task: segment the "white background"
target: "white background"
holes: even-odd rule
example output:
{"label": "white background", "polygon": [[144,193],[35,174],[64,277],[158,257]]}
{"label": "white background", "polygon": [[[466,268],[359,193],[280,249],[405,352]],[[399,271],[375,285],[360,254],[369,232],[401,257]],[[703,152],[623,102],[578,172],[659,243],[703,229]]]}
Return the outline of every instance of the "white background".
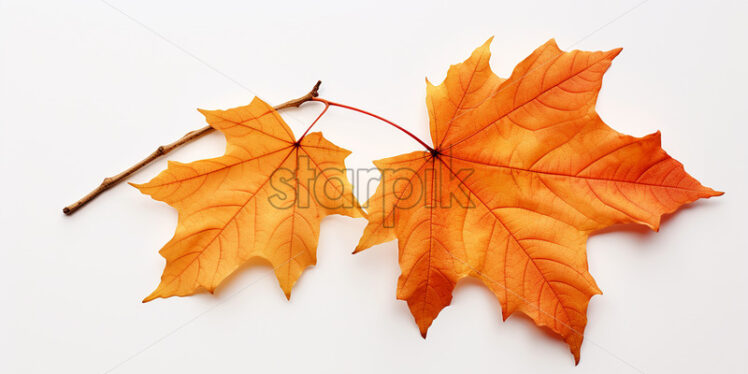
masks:
{"label": "white background", "polygon": [[[461,372],[646,373],[687,372],[739,372],[748,370],[748,251],[745,214],[748,200],[746,157],[748,6],[744,1],[648,1],[635,8],[637,1],[505,2],[374,2],[366,6],[347,1],[272,2],[140,1],[0,1],[0,110],[1,138],[0,231],[0,371],[5,372],[258,372]],[[606,75],[597,110],[610,126],[638,137],[661,129],[664,148],[706,185],[725,191],[725,196],[696,203],[666,219],[659,234],[630,225],[592,237],[588,245],[590,270],[605,294],[592,299],[580,366],[576,367],[565,344],[517,315],[502,324],[497,300],[475,280],[459,283],[452,303],[436,320],[426,341],[421,338],[404,302],[396,300],[397,252],[394,241],[351,256],[366,221],[336,216],[323,220],[317,265],[304,273],[288,303],[267,265],[244,267],[215,294],[140,303],[158,283],[164,263],[157,250],[173,235],[176,212],[122,183],[71,217],[62,216],[61,208],[163,144],[205,124],[195,108],[226,108],[247,104],[256,93],[272,104],[304,94],[318,78],[323,80],[322,97],[365,108],[393,119],[423,138],[428,137],[424,77],[440,83],[449,65],[460,61],[494,34],[492,69],[506,78],[515,64],[552,36],[563,49],[624,49]],[[382,123],[335,108],[317,125],[332,142],[355,151],[348,161],[350,168],[370,168],[372,160],[419,149],[417,143]],[[221,154],[225,140],[216,133],[168,156],[185,162]],[[300,133],[321,108],[309,103],[303,109],[283,112],[294,131]],[[131,178],[134,182],[146,182],[166,166],[162,159]]]}

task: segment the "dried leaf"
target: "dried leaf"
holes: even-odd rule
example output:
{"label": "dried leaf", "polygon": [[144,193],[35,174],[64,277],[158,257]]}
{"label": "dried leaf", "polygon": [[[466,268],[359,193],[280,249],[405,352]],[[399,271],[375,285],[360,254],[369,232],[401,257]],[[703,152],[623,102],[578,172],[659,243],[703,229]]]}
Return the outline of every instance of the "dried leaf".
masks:
{"label": "dried leaf", "polygon": [[464,62],[451,67],[444,82],[436,87],[427,82],[427,101],[434,152],[415,152],[374,162],[383,175],[377,190],[367,204],[370,219],[356,251],[398,238],[400,271],[396,297],[407,302],[423,336],[441,310],[450,304],[455,283],[468,275],[480,279],[499,298],[504,319],[517,310],[529,316],[539,326],[546,326],[565,340],[578,363],[589,299],[600,291],[588,270],[585,243],[590,233],[617,223],[637,222],[658,230],[661,216],[697,199],[722,194],[700,184],[660,147],[660,132],[639,138],[621,134],[606,126],[594,109],[602,77],[621,49],[604,52],[561,51],[552,39],[516,66],[509,79],[500,79],[489,68],[489,40]]}
{"label": "dried leaf", "polygon": [[297,143],[290,129],[274,109],[256,97],[250,105],[227,110],[201,111],[211,126],[224,134],[227,140],[226,153],[221,157],[188,163],[169,162],[169,167],[148,183],[134,186],[155,199],[169,204],[179,211],[178,225],[174,237],[159,251],[167,261],[160,285],[144,302],[163,297],[191,295],[201,288],[213,292],[220,283],[239,267],[255,256],[271,263],[285,296],[290,297],[291,289],[306,267],[315,264],[320,222],[323,217],[334,213],[360,218],[363,213],[354,197],[344,170],[344,159],[351,153],[325,140],[320,133],[310,133]]}

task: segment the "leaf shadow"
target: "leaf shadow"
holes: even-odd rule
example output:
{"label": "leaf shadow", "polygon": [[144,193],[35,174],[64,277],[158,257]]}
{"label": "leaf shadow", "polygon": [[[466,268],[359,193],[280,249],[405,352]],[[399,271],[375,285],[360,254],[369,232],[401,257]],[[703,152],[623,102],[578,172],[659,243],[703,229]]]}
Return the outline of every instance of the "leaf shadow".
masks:
{"label": "leaf shadow", "polygon": [[471,276],[460,279],[454,289],[453,294],[457,294],[460,289],[479,289],[481,293],[485,295],[485,301],[492,304],[496,313],[496,319],[501,323],[496,323],[498,329],[504,324],[518,324],[523,325],[523,329],[528,330],[539,339],[547,339],[551,344],[557,345],[558,349],[568,350],[568,347],[564,341],[559,339],[559,335],[555,333],[547,326],[539,326],[528,316],[521,312],[515,312],[509,315],[505,321],[502,316],[502,307],[498,299],[490,289],[486,286],[482,280]]}
{"label": "leaf shadow", "polygon": [[[279,297],[286,299],[279,285],[274,273],[274,268],[268,260],[258,256],[253,256],[228,275],[215,289],[212,296],[219,299],[228,299],[252,287],[255,283],[259,283],[267,278],[272,278],[275,282]],[[239,281],[237,278],[248,278],[243,282]],[[211,294],[206,289],[200,293]],[[232,291],[233,287],[238,289]],[[245,283],[243,286],[239,283]]]}
{"label": "leaf shadow", "polygon": [[[643,224],[635,223],[626,223],[622,224],[617,224],[592,232],[590,236],[599,236],[614,233],[627,233],[632,235],[641,240],[650,240],[657,231],[655,231]],[[659,229],[661,230],[668,225],[668,223],[678,218],[684,212],[693,210],[704,209],[709,204],[713,204],[716,202],[701,199],[692,203],[682,206],[674,212],[665,214],[661,218]]]}

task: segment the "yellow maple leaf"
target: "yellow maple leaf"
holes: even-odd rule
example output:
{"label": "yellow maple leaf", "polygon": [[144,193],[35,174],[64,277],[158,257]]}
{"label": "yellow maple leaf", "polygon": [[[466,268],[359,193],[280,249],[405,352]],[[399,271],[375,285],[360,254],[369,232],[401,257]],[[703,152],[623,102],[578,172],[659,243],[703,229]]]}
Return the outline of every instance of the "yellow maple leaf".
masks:
{"label": "yellow maple leaf", "polygon": [[306,267],[315,264],[320,222],[326,215],[337,214],[358,217],[364,216],[345,174],[344,159],[351,153],[329,142],[319,133],[310,133],[297,141],[290,129],[275,110],[257,97],[249,105],[226,110],[202,111],[210,125],[224,134],[228,142],[224,156],[190,163],[169,162],[168,168],[148,183],[135,185],[141,192],[174,207],[180,213],[174,237],[159,251],[167,261],[159,287],[143,301],[164,297],[191,295],[202,288],[212,292],[222,281],[244,263],[254,257],[266,260],[272,265],[283,292],[289,297],[293,286]]}

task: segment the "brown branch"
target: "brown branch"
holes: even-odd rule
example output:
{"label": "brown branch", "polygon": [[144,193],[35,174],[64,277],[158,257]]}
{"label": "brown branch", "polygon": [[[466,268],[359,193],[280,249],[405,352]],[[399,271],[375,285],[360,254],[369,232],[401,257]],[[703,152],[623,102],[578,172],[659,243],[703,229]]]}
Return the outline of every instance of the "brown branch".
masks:
{"label": "brown branch", "polygon": [[[112,177],[105,178],[99,186],[82,198],[74,203],[63,208],[63,214],[70,215],[105,191],[116,185],[146,165],[166,154],[183,145],[193,141],[214,130],[210,125],[203,128],[189,132],[175,142],[165,145],[160,146],[151,154],[139,162],[122,172]],[[318,90],[322,81],[318,81],[311,90],[305,95],[274,107],[275,110],[279,110],[292,107],[298,107],[302,104],[309,101],[318,96]]]}

